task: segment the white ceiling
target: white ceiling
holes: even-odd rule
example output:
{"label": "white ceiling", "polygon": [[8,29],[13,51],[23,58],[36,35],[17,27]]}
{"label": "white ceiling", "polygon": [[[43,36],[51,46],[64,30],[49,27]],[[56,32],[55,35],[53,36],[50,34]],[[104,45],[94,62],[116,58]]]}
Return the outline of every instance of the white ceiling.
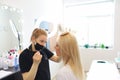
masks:
{"label": "white ceiling", "polygon": [[109,0],[62,0],[64,1],[64,5],[65,4],[78,3],[88,1],[88,2],[93,1],[111,1]]}
{"label": "white ceiling", "polygon": [[92,1],[90,0],[64,0],[64,3],[74,3],[86,1]]}

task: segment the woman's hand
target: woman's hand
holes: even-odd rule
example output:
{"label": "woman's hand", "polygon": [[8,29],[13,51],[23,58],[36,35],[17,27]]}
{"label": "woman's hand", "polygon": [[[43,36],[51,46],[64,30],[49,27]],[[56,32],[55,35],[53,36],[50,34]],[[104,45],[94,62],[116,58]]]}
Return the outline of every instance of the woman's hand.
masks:
{"label": "woman's hand", "polygon": [[38,50],[33,56],[33,64],[29,72],[22,73],[23,77],[23,80],[34,80],[37,73],[38,68],[40,61],[41,63],[42,56]]}
{"label": "woman's hand", "polygon": [[33,63],[38,64],[41,62],[42,56],[38,50],[33,56]]}

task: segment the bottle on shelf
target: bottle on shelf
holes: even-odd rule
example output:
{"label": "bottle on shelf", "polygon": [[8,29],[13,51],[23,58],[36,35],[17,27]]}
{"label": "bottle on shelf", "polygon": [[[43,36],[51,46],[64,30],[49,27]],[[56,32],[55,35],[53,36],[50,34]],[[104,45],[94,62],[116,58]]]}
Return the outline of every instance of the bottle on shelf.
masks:
{"label": "bottle on shelf", "polygon": [[17,70],[18,70],[19,66],[19,60],[18,62],[19,58],[19,57],[16,53],[14,60],[14,69]]}

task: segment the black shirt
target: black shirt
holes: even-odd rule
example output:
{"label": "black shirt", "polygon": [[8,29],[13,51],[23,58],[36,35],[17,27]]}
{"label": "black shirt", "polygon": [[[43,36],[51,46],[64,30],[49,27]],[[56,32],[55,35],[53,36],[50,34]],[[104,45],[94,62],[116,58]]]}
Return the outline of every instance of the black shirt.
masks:
{"label": "black shirt", "polygon": [[[43,52],[40,53],[43,55],[40,65],[39,63],[39,65],[38,70],[36,75],[35,80],[51,80],[50,75],[49,63],[48,59],[52,57],[53,55],[53,53],[44,47],[44,48]],[[33,62],[33,59],[32,58],[35,52],[32,51],[31,46],[31,44],[29,48],[30,49],[26,49],[20,54],[19,61],[20,69],[22,73],[27,72],[30,70]],[[41,48],[38,44],[34,47],[38,50],[42,50],[43,48],[43,47]]]}

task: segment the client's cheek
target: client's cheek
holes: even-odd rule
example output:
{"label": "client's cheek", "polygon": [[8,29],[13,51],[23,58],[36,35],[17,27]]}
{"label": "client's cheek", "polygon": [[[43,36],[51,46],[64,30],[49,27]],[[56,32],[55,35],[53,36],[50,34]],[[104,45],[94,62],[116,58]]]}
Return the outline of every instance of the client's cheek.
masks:
{"label": "client's cheek", "polygon": [[60,54],[60,50],[58,49],[57,48],[56,52],[58,56],[62,55]]}

